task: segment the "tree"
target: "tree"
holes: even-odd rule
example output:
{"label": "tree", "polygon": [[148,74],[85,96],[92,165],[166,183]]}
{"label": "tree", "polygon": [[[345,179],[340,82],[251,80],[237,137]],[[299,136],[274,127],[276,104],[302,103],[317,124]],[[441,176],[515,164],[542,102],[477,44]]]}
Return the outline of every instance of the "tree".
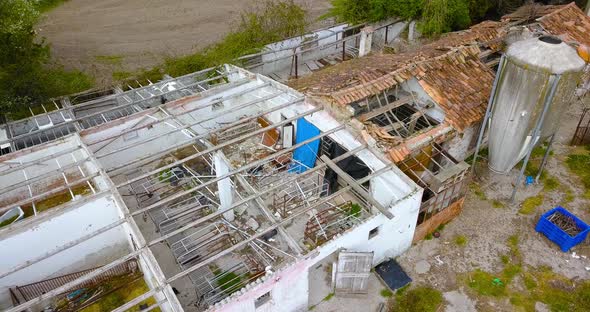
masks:
{"label": "tree", "polygon": [[41,97],[39,84],[35,78],[39,73],[39,68],[49,60],[49,48],[42,42],[36,42],[34,26],[38,18],[39,14],[30,1],[24,0],[2,0],[0,4],[0,105],[11,106],[19,102],[18,98],[27,101]]}
{"label": "tree", "polygon": [[25,108],[29,105],[41,103],[51,97],[82,91],[92,86],[92,81],[89,77],[78,71],[67,71],[55,64],[50,64],[50,50],[43,38],[39,38],[35,31],[35,26],[40,14],[36,7],[40,2],[28,0],[0,0],[0,110],[4,113]]}

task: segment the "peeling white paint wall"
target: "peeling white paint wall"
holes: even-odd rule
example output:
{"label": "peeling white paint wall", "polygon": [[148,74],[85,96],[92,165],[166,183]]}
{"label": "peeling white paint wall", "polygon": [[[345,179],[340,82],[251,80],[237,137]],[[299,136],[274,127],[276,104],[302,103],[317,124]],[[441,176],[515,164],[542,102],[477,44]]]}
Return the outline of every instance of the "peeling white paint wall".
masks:
{"label": "peeling white paint wall", "polygon": [[[374,252],[373,266],[389,258],[398,256],[411,247],[423,191],[397,168],[393,166],[391,170],[371,180],[370,192],[377,201],[392,211],[394,218],[390,220],[380,213],[352,229],[336,237],[313,251],[304,259],[290,265],[272,275],[258,281],[236,294],[234,299],[227,299],[213,308],[212,311],[242,312],[269,311],[304,311],[308,309],[309,286],[309,270],[327,257],[341,249],[363,252]],[[305,118],[322,131],[327,131],[338,126],[338,122],[325,111],[321,111]],[[349,131],[341,130],[330,136],[337,143],[350,150],[362,145]],[[372,169],[377,170],[387,165],[372,153],[365,150],[356,155]],[[271,300],[257,310],[255,307],[255,300],[268,292],[271,294]],[[288,115],[295,114],[295,111],[305,109],[310,104],[302,104],[291,107],[291,111],[283,112]],[[378,234],[369,240],[369,232],[378,227]]]}
{"label": "peeling white paint wall", "polygon": [[450,155],[456,159],[461,161],[468,157],[473,152],[475,140],[479,134],[479,124],[475,124],[463,130],[464,132],[456,135],[450,140],[444,144],[444,148],[446,148]]}
{"label": "peeling white paint wall", "polygon": [[[65,210],[30,227],[20,229],[14,232],[4,233],[0,238],[0,249],[2,253],[0,260],[0,272],[4,273],[18,265],[42,256],[114,222],[120,219],[120,209],[110,196],[104,196],[75,208]],[[48,258],[0,279],[0,308],[6,308],[12,306],[8,290],[10,286],[22,285],[107,264],[129,252],[130,248],[127,237],[127,233],[119,226],[94,237]]]}

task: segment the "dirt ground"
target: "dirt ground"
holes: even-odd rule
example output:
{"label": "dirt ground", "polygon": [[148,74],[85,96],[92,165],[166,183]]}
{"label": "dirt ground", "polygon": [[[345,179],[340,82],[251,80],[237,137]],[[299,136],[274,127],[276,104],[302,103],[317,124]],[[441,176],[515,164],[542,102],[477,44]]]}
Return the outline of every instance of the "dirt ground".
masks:
{"label": "dirt ground", "polygon": [[[69,0],[48,13],[38,25],[40,35],[46,37],[52,47],[53,57],[68,68],[76,68],[98,77],[99,83],[104,79],[110,80],[112,71],[129,71],[141,68],[148,68],[161,62],[165,55],[184,55],[193,52],[219,40],[229,31],[233,20],[239,16],[239,12],[252,6],[257,1],[247,0],[179,0],[175,1],[153,0],[104,0],[100,1],[88,0]],[[326,12],[330,5],[328,0],[295,0],[307,9],[311,21],[316,21],[318,17]],[[314,22],[313,28],[321,27],[323,22]]]}
{"label": "dirt ground", "polygon": [[[469,289],[465,280],[476,268],[499,275],[503,267],[501,256],[510,252],[507,241],[510,236],[517,235],[519,239],[518,248],[521,254],[523,270],[535,271],[542,266],[549,266],[553,272],[572,280],[590,280],[590,243],[588,239],[565,254],[556,245],[534,230],[540,215],[558,205],[562,205],[586,222],[590,221],[589,201],[582,197],[584,190],[579,178],[569,173],[564,164],[565,157],[577,148],[569,145],[581,112],[581,102],[571,106],[562,120],[562,124],[554,145],[554,155],[548,160],[547,173],[559,180],[560,188],[552,191],[544,191],[542,185],[536,185],[520,188],[515,205],[509,202],[516,170],[509,176],[490,175],[483,164],[477,179],[485,196],[469,191],[462,214],[445,226],[439,238],[421,241],[397,259],[413,280],[413,285],[428,285],[443,292],[445,306],[437,311],[455,312],[476,311],[512,311],[516,310],[507,297],[496,298],[476,295]],[[523,215],[518,212],[524,199],[542,193],[546,196],[543,202],[531,215]],[[336,297],[317,306],[323,311],[336,311],[341,299]],[[521,290],[524,286],[521,278],[518,276],[506,286],[510,289]],[[467,239],[466,246],[460,246],[455,243],[455,238],[459,235],[464,235]],[[566,202],[564,189],[569,189],[575,197],[571,202]],[[536,311],[547,311],[547,307],[538,301],[535,307]],[[374,299],[366,299],[368,302],[358,301],[360,305],[373,303]]]}

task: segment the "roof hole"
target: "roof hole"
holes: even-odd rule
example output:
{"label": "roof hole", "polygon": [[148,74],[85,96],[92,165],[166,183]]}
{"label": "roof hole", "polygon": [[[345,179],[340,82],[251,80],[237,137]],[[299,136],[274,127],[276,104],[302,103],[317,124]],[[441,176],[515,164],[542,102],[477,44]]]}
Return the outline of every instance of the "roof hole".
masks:
{"label": "roof hole", "polygon": [[562,40],[554,36],[545,35],[540,37],[539,36],[539,40],[546,43],[553,44],[558,44],[562,43]]}

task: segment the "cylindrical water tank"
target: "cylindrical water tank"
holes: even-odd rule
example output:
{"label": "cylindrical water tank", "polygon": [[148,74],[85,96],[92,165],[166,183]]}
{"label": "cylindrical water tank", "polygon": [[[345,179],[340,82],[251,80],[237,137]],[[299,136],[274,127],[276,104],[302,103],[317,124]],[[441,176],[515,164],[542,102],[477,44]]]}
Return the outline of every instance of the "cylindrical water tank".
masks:
{"label": "cylindrical water tank", "polygon": [[[493,99],[489,133],[488,137],[489,153],[489,168],[493,171],[499,173],[508,173],[525,155],[528,147],[532,140],[533,131],[540,119],[546,99],[552,95],[550,91],[553,80],[558,82],[553,98],[549,99],[550,105],[543,122],[540,134],[535,138],[534,143],[538,143],[540,138],[544,138],[554,134],[558,127],[560,118],[572,100],[576,86],[579,82],[585,63],[578,55],[575,49],[557,38],[550,36],[542,36],[513,43],[509,46],[504,58],[505,62],[499,69],[495,95]],[[561,76],[558,81],[556,75]]]}

